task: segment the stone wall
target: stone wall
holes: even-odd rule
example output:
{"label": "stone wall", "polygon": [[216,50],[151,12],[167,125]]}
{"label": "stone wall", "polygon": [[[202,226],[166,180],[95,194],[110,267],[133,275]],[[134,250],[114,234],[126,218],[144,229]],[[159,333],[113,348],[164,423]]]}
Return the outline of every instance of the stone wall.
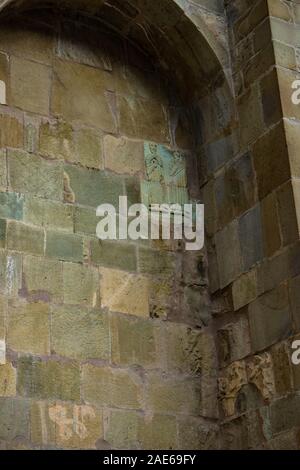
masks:
{"label": "stone wall", "polygon": [[[210,309],[207,288],[205,253],[185,255],[180,244],[157,242],[99,242],[96,237],[96,207],[103,202],[118,205],[118,195],[127,195],[130,204],[147,201],[154,202],[180,202],[189,200],[187,169],[194,158],[192,130],[186,121],[179,120],[175,96],[167,92],[164,76],[160,75],[147,56],[115,35],[100,30],[84,18],[45,13],[33,18],[25,13],[17,20],[3,19],[0,32],[0,77],[7,85],[7,103],[0,108],[1,175],[0,212],[1,305],[0,338],[6,348],[0,368],[0,437],[3,448],[181,448],[218,448],[216,358],[210,323]],[[161,171],[160,164],[164,152],[173,163],[170,173]]]}

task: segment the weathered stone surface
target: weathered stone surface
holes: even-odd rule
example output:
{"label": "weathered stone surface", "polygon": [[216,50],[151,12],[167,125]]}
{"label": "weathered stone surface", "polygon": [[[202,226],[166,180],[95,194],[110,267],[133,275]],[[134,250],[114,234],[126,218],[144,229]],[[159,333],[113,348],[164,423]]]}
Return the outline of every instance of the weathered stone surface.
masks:
{"label": "weathered stone surface", "polygon": [[41,228],[34,227],[20,223],[21,222],[9,221],[7,229],[7,247],[12,250],[27,252],[39,255],[43,255],[44,251],[44,232]]}
{"label": "weathered stone surface", "polygon": [[102,307],[107,308],[111,311],[144,317],[149,317],[149,286],[147,278],[143,276],[125,273],[126,272],[115,270],[102,268],[100,269],[101,279],[100,283],[101,301]]}
{"label": "weathered stone surface", "polygon": [[103,167],[103,153],[101,135],[99,132],[93,129],[85,128],[78,130],[76,137],[76,158],[79,163],[85,167],[98,169]]}
{"label": "weathered stone surface", "polygon": [[296,183],[290,181],[280,187],[277,192],[278,208],[282,241],[283,246],[286,246],[294,242],[299,239],[299,230],[297,218],[297,204],[296,206],[297,201],[296,196],[297,188]]}
{"label": "weathered stone surface", "polygon": [[160,184],[172,185],[180,187],[186,187],[187,183],[185,159],[185,155],[177,151],[173,152],[164,146],[146,142],[144,145],[144,155],[146,171],[146,177],[148,181],[162,183]]}
{"label": "weathered stone surface", "polygon": [[257,275],[256,270],[253,270],[243,275],[234,282],[232,288],[232,292],[234,307],[235,310],[239,310],[246,305],[255,300],[258,294],[257,285]]}
{"label": "weathered stone surface", "polygon": [[152,419],[146,420],[143,426],[140,434],[141,438],[142,448],[147,450],[156,449],[154,450],[172,449],[176,449],[178,445],[177,442],[176,424],[176,420],[174,416],[169,416],[161,414],[155,414]]}
{"label": "weathered stone surface", "polygon": [[23,216],[23,212],[24,198],[23,196],[15,193],[9,193],[0,193],[0,218],[5,218],[18,220],[22,220]]}
{"label": "weathered stone surface", "polygon": [[246,364],[241,360],[240,362],[236,362],[229,366],[225,371],[225,375],[219,379],[219,386],[220,396],[224,414],[227,417],[234,415],[236,406],[236,402],[238,394],[242,387],[247,384]]}
{"label": "weathered stone surface", "polygon": [[110,356],[109,331],[107,316],[98,310],[83,310],[79,308],[69,307],[53,307],[51,317],[51,348],[54,353],[63,356],[75,359],[97,359],[108,360]]}
{"label": "weathered stone surface", "polygon": [[221,363],[225,365],[231,362],[243,359],[251,353],[251,347],[249,325],[247,317],[244,314],[234,319],[233,323],[227,324],[218,331],[218,337],[219,355]]}
{"label": "weathered stone surface", "polygon": [[64,302],[67,304],[74,304],[72,305],[80,304],[95,307],[99,304],[99,279],[98,270],[92,267],[73,263],[63,263],[63,280]]}
{"label": "weathered stone surface", "polygon": [[61,232],[47,231],[46,236],[46,256],[49,256],[51,258],[55,258],[66,261],[79,262],[83,262],[83,242],[81,237],[75,234],[69,234]]}
{"label": "weathered stone surface", "polygon": [[147,385],[148,406],[156,413],[181,413],[199,416],[201,412],[201,404],[200,385],[196,379],[186,378],[188,379],[161,377],[161,375],[153,374],[148,376]]}
{"label": "weathered stone surface", "polygon": [[68,121],[78,121],[101,129],[108,132],[114,132],[116,127],[112,108],[108,91],[113,91],[113,85],[110,75],[106,72],[90,67],[73,63],[68,61],[56,60],[54,66],[54,81],[52,95],[51,110],[53,114],[61,116]]}
{"label": "weathered stone surface", "polygon": [[186,449],[187,450],[215,450],[219,448],[218,438],[219,436],[219,431],[217,426],[208,424],[203,420],[196,419],[192,417],[184,417],[179,420],[178,425],[179,433],[178,437],[179,441],[179,448],[182,450]]}
{"label": "weathered stone surface", "polygon": [[96,237],[96,230],[99,219],[96,215],[96,210],[94,209],[79,207],[74,207],[74,229],[75,233],[82,233],[91,235]]}
{"label": "weathered stone surface", "polygon": [[84,400],[88,403],[96,404],[101,406],[105,406],[132,409],[140,409],[142,405],[142,392],[140,380],[137,375],[134,374],[124,370],[112,369],[90,365],[83,365],[82,372],[82,392]]}
{"label": "weathered stone surface", "polygon": [[5,440],[9,442],[17,438],[22,439],[29,439],[29,401],[24,399],[4,398],[0,398],[1,413],[0,428],[0,438]]}
{"label": "weathered stone surface", "polygon": [[5,248],[6,244],[7,232],[7,221],[4,219],[0,219],[0,248]]}
{"label": "weathered stone surface", "polygon": [[41,302],[31,303],[23,303],[15,301],[11,301],[9,304],[8,326],[7,337],[8,346],[13,350],[18,352],[45,355],[50,353],[50,334],[49,311],[49,306]]}
{"label": "weathered stone surface", "polygon": [[141,272],[145,274],[158,275],[164,277],[174,275],[175,269],[175,258],[172,254],[164,252],[164,253],[158,251],[150,250],[142,247],[139,251],[139,268]]}
{"label": "weathered stone surface", "polygon": [[63,168],[59,163],[53,162],[48,162],[41,158],[22,151],[8,151],[9,182],[12,189],[17,192],[27,193],[44,198],[55,200],[62,200],[63,188]]}
{"label": "weathered stone surface", "polygon": [[292,328],[290,315],[289,304],[287,289],[285,285],[281,285],[280,287],[260,297],[249,306],[249,318],[252,344],[254,351],[262,350],[278,341],[287,337],[290,333]]}
{"label": "weathered stone surface", "polygon": [[18,114],[14,115],[5,114],[1,112],[0,117],[0,125],[1,129],[0,134],[0,147],[6,147],[6,146],[18,148],[23,147],[24,140],[23,129],[23,120],[22,116]]}
{"label": "weathered stone surface", "polygon": [[[242,270],[241,265],[241,253],[240,242],[238,232],[238,224],[236,220],[219,232],[216,235],[216,244],[220,278],[221,287],[224,287],[230,283],[236,278],[238,277]],[[234,252],[234,258],[232,255]]]}
{"label": "weathered stone surface", "polygon": [[140,365],[146,367],[154,367],[158,365],[159,361],[159,357],[157,332],[157,328],[153,327],[151,321],[137,320],[130,319],[119,315],[112,315],[110,321],[110,332],[112,348],[112,362],[117,365],[128,366]]}
{"label": "weathered stone surface", "polygon": [[51,201],[26,195],[24,207],[24,221],[27,223],[48,228],[55,228],[69,232],[73,232],[73,211],[74,209],[72,205],[65,204],[55,201]]}
{"label": "weathered stone surface", "polygon": [[112,175],[108,175],[101,171],[85,169],[69,165],[65,167],[65,172],[69,178],[69,182],[75,198],[74,202],[78,203],[82,205],[90,206],[95,208],[104,203],[112,204],[117,208],[119,204],[119,196],[124,195],[122,182],[122,178]]}
{"label": "weathered stone surface", "polygon": [[16,396],[16,370],[12,364],[8,363],[0,366],[0,397],[12,397]]}
{"label": "weathered stone surface", "polygon": [[259,136],[261,134],[261,130],[263,126],[263,113],[260,98],[258,86],[253,86],[239,99],[238,104],[238,110],[240,122],[243,122],[243,125],[241,129],[241,142],[243,146],[247,145],[251,142],[256,140]]}
{"label": "weathered stone surface", "polygon": [[281,119],[282,115],[282,109],[281,105],[280,92],[278,83],[277,70],[273,69],[268,75],[264,76],[260,83],[260,87],[261,91],[265,125],[270,126],[276,123]]}
{"label": "weathered stone surface", "polygon": [[105,168],[119,174],[128,174],[132,175],[145,173],[144,172],[143,142],[129,140],[123,137],[117,138],[113,136],[107,135],[104,140]]}
{"label": "weathered stone surface", "polygon": [[280,343],[274,346],[272,350],[272,355],[274,374],[274,379],[276,392],[278,396],[282,396],[292,391],[292,373],[291,369],[290,360],[291,352],[288,344],[284,343]]}
{"label": "weathered stone surface", "polygon": [[102,411],[87,405],[74,405],[67,403],[48,403],[39,401],[35,402],[31,405],[31,438],[34,444],[41,446],[46,446],[53,445],[59,448],[70,449],[96,449],[97,441],[103,438],[103,434]]}
{"label": "weathered stone surface", "polygon": [[12,57],[11,60],[11,101],[12,105],[27,111],[44,115],[49,115],[49,101],[51,78],[51,71],[50,67],[34,62],[29,61],[22,58]]}
{"label": "weathered stone surface", "polygon": [[280,230],[278,210],[276,195],[275,193],[272,193],[262,200],[261,207],[262,224],[264,247],[264,251],[267,257],[270,257],[280,249],[281,245],[281,234]]}
{"label": "weathered stone surface", "polygon": [[243,267],[246,272],[256,263],[262,260],[263,256],[263,246],[262,231],[261,212],[260,205],[259,205],[252,209],[239,219],[239,234],[242,258]]}
{"label": "weathered stone surface", "polygon": [[0,254],[0,292],[6,296],[6,297],[15,296],[17,295],[22,283],[22,260],[20,255],[15,253],[13,254],[8,254],[3,251]]}
{"label": "weathered stone surface", "polygon": [[72,126],[66,122],[57,120],[58,121],[51,122],[43,121],[40,127],[39,138],[39,150],[41,154],[47,157],[54,159],[60,159],[70,161],[76,161],[74,141],[73,132]]}
{"label": "weathered stone surface", "polygon": [[75,363],[67,363],[54,360],[43,361],[39,358],[25,357],[21,357],[18,362],[18,369],[17,390],[19,395],[35,398],[46,399],[53,399],[71,401],[76,401],[80,399],[80,381],[79,366]]}
{"label": "weathered stone surface", "polygon": [[61,302],[63,297],[63,287],[62,264],[61,262],[44,258],[29,256],[25,256],[23,262],[23,286],[24,294],[34,299],[41,299],[45,301]]}
{"label": "weathered stone surface", "polygon": [[91,241],[91,258],[92,262],[98,265],[111,268],[117,269],[121,269],[129,271],[136,271],[137,267],[136,252],[136,246],[126,243],[121,243],[106,241],[98,241]]}
{"label": "weathered stone surface", "polygon": [[128,137],[147,139],[157,141],[166,142],[170,141],[169,131],[165,108],[158,102],[148,100],[144,100],[131,97],[119,96],[117,100],[120,116],[120,127],[122,134],[124,134]]}
{"label": "weathered stone surface", "polygon": [[297,393],[277,400],[271,405],[270,410],[270,420],[273,434],[285,431],[294,427],[298,427],[300,410],[300,395]]}
{"label": "weathered stone surface", "polygon": [[290,280],[289,285],[289,291],[293,321],[297,332],[299,332],[300,330],[300,278],[299,276]]}
{"label": "weathered stone surface", "polygon": [[260,392],[264,400],[270,401],[274,397],[275,393],[275,387],[273,366],[271,354],[269,353],[264,353],[261,355],[257,355],[252,358],[247,364],[247,374],[249,382],[254,384]]}
{"label": "weathered stone surface", "polygon": [[2,190],[6,190],[7,186],[7,172],[6,155],[6,151],[1,149],[0,150],[0,189]]}
{"label": "weathered stone surface", "polygon": [[139,413],[132,411],[123,411],[115,410],[110,412],[107,418],[107,428],[105,434],[105,439],[113,449],[136,449],[140,446],[138,444],[140,431],[143,421],[143,417]]}

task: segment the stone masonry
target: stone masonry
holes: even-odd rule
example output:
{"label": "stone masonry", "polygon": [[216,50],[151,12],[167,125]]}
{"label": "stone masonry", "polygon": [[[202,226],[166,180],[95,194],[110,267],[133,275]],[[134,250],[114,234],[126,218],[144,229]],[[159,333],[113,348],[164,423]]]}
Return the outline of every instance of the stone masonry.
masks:
{"label": "stone masonry", "polygon": [[[300,191],[299,136],[300,108],[291,103],[292,82],[300,77],[300,2],[284,0],[114,0],[0,1],[0,86],[0,150],[0,449],[300,449],[300,367],[291,364],[292,343],[300,335]],[[204,202],[207,231],[204,251],[186,252],[183,243],[163,241],[99,241],[96,237],[96,207],[103,202],[118,205],[119,195],[127,195],[130,204]]]}

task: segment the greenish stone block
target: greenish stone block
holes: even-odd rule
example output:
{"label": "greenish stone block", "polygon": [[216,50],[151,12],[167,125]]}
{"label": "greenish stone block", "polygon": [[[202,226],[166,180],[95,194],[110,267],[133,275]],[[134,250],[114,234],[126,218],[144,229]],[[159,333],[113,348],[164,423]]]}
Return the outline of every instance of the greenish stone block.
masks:
{"label": "greenish stone block", "polygon": [[5,247],[6,240],[6,236],[7,224],[6,220],[2,219],[0,219],[0,247],[3,248]]}
{"label": "greenish stone block", "polygon": [[96,264],[101,266],[113,268],[117,268],[128,271],[136,271],[137,267],[136,252],[136,246],[125,243],[119,243],[112,241],[99,241],[91,241],[91,258],[92,262]]}
{"label": "greenish stone block", "polygon": [[65,304],[77,305],[81,304],[96,307],[99,303],[99,285],[100,287],[98,269],[91,266],[82,265],[77,263],[63,263],[63,278],[64,300]]}
{"label": "greenish stone block", "polygon": [[34,298],[42,298],[43,300],[52,301],[57,303],[61,303],[63,299],[63,284],[62,263],[56,260],[48,259],[44,257],[28,256],[23,257],[23,286],[27,293]]}
{"label": "greenish stone block", "polygon": [[23,214],[24,196],[19,194],[13,193],[0,193],[0,217],[5,218],[19,220],[23,219]]}
{"label": "greenish stone block", "polygon": [[38,228],[29,226],[19,222],[13,221],[9,221],[7,229],[7,247],[12,250],[37,254],[43,255],[44,251],[44,233],[43,229]]}
{"label": "greenish stone block", "polygon": [[77,307],[62,307],[53,309],[51,324],[52,324],[52,349],[56,354],[67,357],[80,360],[94,359],[103,360],[108,360],[110,356],[110,346],[108,320],[107,315],[98,310],[83,310]]}
{"label": "greenish stone block", "polygon": [[185,157],[181,152],[173,151],[162,145],[146,142],[144,145],[144,153],[146,168],[146,176],[148,181],[153,182],[158,182],[162,184],[172,185],[179,187],[186,187],[187,185],[186,169],[185,164]]}
{"label": "greenish stone block", "polygon": [[7,185],[7,174],[6,155],[6,151],[1,149],[0,150],[0,188],[5,189],[6,189]]}
{"label": "greenish stone block", "polygon": [[66,261],[83,262],[83,239],[79,235],[53,231],[48,231],[46,235],[46,256]]}
{"label": "greenish stone block", "polygon": [[47,228],[52,228],[64,230],[69,232],[73,232],[73,205],[65,204],[55,201],[50,201],[28,195],[26,195],[24,207],[24,221],[31,224],[41,226]]}
{"label": "greenish stone block", "polygon": [[137,178],[132,177],[130,178],[126,178],[125,181],[126,193],[128,200],[128,207],[129,207],[134,204],[139,204],[142,202],[141,197],[141,187],[140,180]]}
{"label": "greenish stone block", "polygon": [[7,441],[11,441],[17,438],[20,439],[29,439],[29,425],[30,421],[29,416],[30,403],[29,400],[9,398],[0,398],[0,407],[1,411],[0,416],[0,438]]}
{"label": "greenish stone block", "polygon": [[111,204],[117,208],[119,204],[119,196],[124,195],[123,184],[122,178],[116,176],[110,175],[98,170],[86,169],[70,165],[65,165],[65,173],[68,175],[72,191],[75,196],[75,202],[86,206],[97,207],[102,204]]}
{"label": "greenish stone block", "polygon": [[29,154],[23,151],[18,151],[8,150],[8,158],[9,182],[12,189],[17,192],[30,194],[48,199],[58,200],[62,200],[63,196],[63,167],[61,163],[57,162],[50,162],[33,154]]}
{"label": "greenish stone block", "polygon": [[82,233],[91,235],[96,237],[96,228],[98,223],[100,219],[96,215],[96,210],[94,209],[79,207],[74,207],[74,225],[75,233]]}
{"label": "greenish stone block", "polygon": [[45,362],[37,358],[29,357],[21,357],[18,361],[18,368],[17,391],[19,395],[33,398],[46,399],[71,400],[76,401],[80,399],[80,374],[79,365],[75,363],[68,363],[51,360]]}
{"label": "greenish stone block", "polygon": [[145,273],[164,277],[174,275],[175,269],[175,257],[173,254],[165,252],[151,250],[146,248],[139,248],[139,268],[141,273]]}

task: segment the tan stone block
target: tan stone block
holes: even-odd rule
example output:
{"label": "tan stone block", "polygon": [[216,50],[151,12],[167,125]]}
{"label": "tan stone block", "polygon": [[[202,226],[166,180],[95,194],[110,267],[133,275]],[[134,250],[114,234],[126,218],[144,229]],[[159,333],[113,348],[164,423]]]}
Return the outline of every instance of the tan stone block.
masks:
{"label": "tan stone block", "polygon": [[102,145],[101,136],[98,131],[91,129],[85,128],[87,129],[82,129],[77,132],[76,143],[77,161],[84,166],[91,168],[101,169],[103,166],[103,152]]}
{"label": "tan stone block", "polygon": [[112,311],[127,314],[145,317],[149,317],[149,286],[147,278],[143,276],[131,274],[121,271],[102,268],[100,269],[101,279],[100,283],[101,303],[103,308],[107,308]]}
{"label": "tan stone block", "polygon": [[63,297],[63,286],[62,267],[62,263],[58,261],[49,259],[30,256],[25,256],[23,262],[23,287],[28,295],[33,298],[39,298],[48,301],[61,302]]}
{"label": "tan stone block", "polygon": [[300,126],[298,122],[292,120],[284,119],[284,126],[285,136],[287,144],[289,156],[291,177],[300,177],[300,162],[299,158]]}
{"label": "tan stone block", "polygon": [[0,365],[0,397],[12,397],[16,396],[16,370],[11,363],[8,363],[4,365]]}
{"label": "tan stone block", "polygon": [[40,446],[53,445],[63,449],[96,449],[97,442],[103,438],[103,422],[102,411],[88,405],[77,405],[61,402],[50,403],[38,401],[31,404],[31,438],[33,443]]}
{"label": "tan stone block", "polygon": [[232,288],[232,292],[234,307],[235,311],[239,310],[246,305],[255,300],[258,294],[257,289],[257,277],[256,270],[253,270],[243,275],[234,282]]}
{"label": "tan stone block", "polygon": [[134,175],[139,173],[144,174],[144,147],[142,142],[140,142],[129,140],[123,137],[117,138],[113,136],[107,135],[104,139],[105,168],[120,174],[127,174]]}
{"label": "tan stone block", "polygon": [[280,91],[283,117],[287,118],[300,120],[300,106],[293,103],[292,99],[292,95],[295,91],[292,87],[292,85],[295,80],[299,80],[300,74],[296,72],[288,70],[281,67],[277,69],[278,79]]}
{"label": "tan stone block", "polygon": [[174,416],[168,416],[161,414],[156,414],[150,419],[145,419],[144,423],[140,431],[140,439],[142,443],[142,448],[148,450],[178,449],[176,419]]}
{"label": "tan stone block", "polygon": [[113,315],[110,319],[110,332],[112,352],[112,360],[114,364],[125,366],[131,366],[138,365],[146,367],[157,367],[160,359],[158,348],[158,332],[154,325],[152,320],[144,320],[128,318],[122,315]]}
{"label": "tan stone block", "polygon": [[147,386],[148,407],[156,413],[180,413],[195,415],[200,415],[201,411],[201,397],[200,384],[198,379],[184,378],[169,378],[156,374],[148,375]]}
{"label": "tan stone block", "polygon": [[289,5],[281,1],[275,0],[268,0],[268,4],[269,12],[270,16],[279,18],[286,21],[290,21],[292,19],[291,14],[291,9]]}
{"label": "tan stone block", "polygon": [[110,96],[107,92],[108,90],[112,91],[114,89],[110,73],[90,67],[60,60],[56,60],[54,67],[54,81],[52,95],[51,109],[54,114],[61,116],[68,121],[78,121],[104,130],[108,132],[114,132],[116,127],[111,105],[110,100]]}
{"label": "tan stone block", "polygon": [[98,367],[88,364],[82,366],[82,391],[83,399],[88,403],[94,403],[101,406],[105,406],[130,409],[140,409],[142,405],[142,386],[139,378],[137,375],[126,370],[115,369],[111,369],[103,367]]}
{"label": "tan stone block", "polygon": [[47,228],[57,229],[69,232],[73,232],[73,214],[74,206],[55,201],[40,198],[29,195],[26,195],[24,209],[24,222],[30,224]]}
{"label": "tan stone block", "polygon": [[51,69],[44,65],[38,63],[15,57],[11,57],[11,103],[12,105],[27,111],[40,114],[47,115],[49,114],[49,102],[51,79]]}
{"label": "tan stone block", "polygon": [[237,104],[238,108],[239,119],[243,124],[240,131],[241,133],[241,142],[242,146],[247,146],[251,141],[255,141],[259,136],[262,132],[263,126],[263,114],[262,109],[261,98],[259,92],[258,86],[253,86],[241,97],[239,99]]}
{"label": "tan stone block", "polygon": [[0,147],[13,147],[18,148],[22,147],[24,142],[23,129],[23,119],[20,115],[1,113],[0,116]]}
{"label": "tan stone block", "polygon": [[14,301],[10,301],[8,309],[8,319],[7,342],[9,347],[15,351],[19,352],[45,355],[50,353],[49,308],[47,304],[41,302],[29,303]]}
{"label": "tan stone block", "polygon": [[40,126],[39,139],[39,149],[41,154],[47,157],[55,159],[60,159],[69,161],[74,162],[76,161],[74,141],[73,129],[71,125],[65,122],[57,120],[59,121],[49,122],[44,121]]}
{"label": "tan stone block", "polygon": [[279,223],[279,219],[277,203],[276,194],[273,192],[263,199],[261,205],[262,223],[264,246],[264,251],[267,256],[270,257],[280,249],[281,245],[281,237]]}
{"label": "tan stone block", "polygon": [[273,45],[274,49],[275,57],[276,64],[282,67],[284,67],[291,70],[295,70],[296,68],[296,56],[295,49],[292,47],[278,41],[273,41]]}
{"label": "tan stone block", "polygon": [[251,86],[258,78],[262,76],[275,64],[275,60],[274,51],[272,43],[265,48],[259,51],[248,63],[243,72],[245,85],[247,87]]}
{"label": "tan stone block", "polygon": [[99,276],[98,271],[95,267],[81,265],[76,263],[63,263],[63,280],[64,302],[67,304],[74,304],[72,305],[81,304],[96,307],[99,303]]}
{"label": "tan stone block", "polygon": [[54,35],[49,27],[49,30],[44,22],[42,27],[35,24],[28,24],[28,19],[26,22],[22,19],[14,18],[14,21],[5,22],[1,21],[0,40],[0,49],[10,54],[51,65],[54,41]]}
{"label": "tan stone block", "polygon": [[168,125],[166,111],[162,105],[158,102],[133,98],[132,97],[118,96],[117,100],[120,117],[120,127],[121,133],[129,137],[145,139],[161,142],[170,142],[169,128]]}

